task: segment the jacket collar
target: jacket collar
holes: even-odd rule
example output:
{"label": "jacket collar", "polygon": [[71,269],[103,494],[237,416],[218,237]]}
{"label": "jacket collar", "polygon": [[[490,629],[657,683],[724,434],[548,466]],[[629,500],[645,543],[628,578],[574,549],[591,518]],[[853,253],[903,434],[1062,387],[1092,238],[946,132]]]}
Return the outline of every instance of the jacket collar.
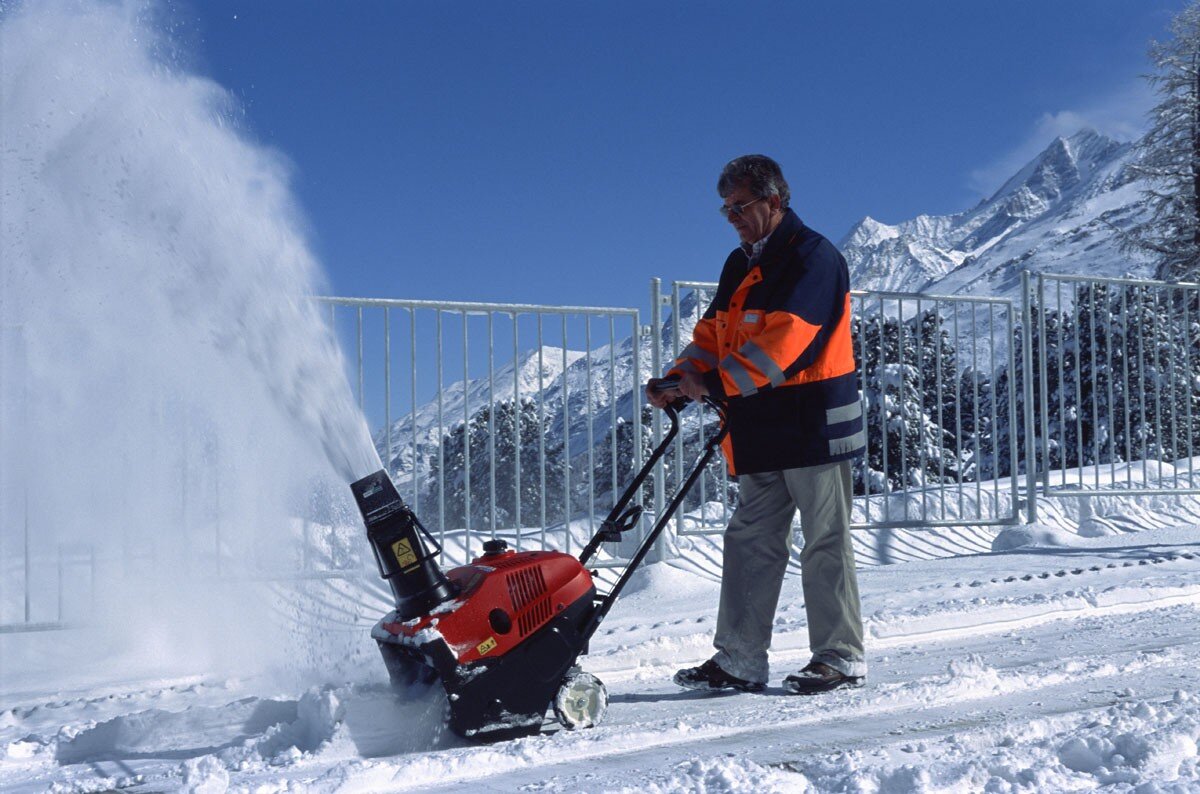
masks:
{"label": "jacket collar", "polygon": [[[766,273],[782,258],[783,252],[791,248],[807,228],[800,218],[792,209],[788,208],[784,212],[781,222],[771,234],[765,245],[757,265]],[[740,250],[749,258],[744,247],[739,246]]]}

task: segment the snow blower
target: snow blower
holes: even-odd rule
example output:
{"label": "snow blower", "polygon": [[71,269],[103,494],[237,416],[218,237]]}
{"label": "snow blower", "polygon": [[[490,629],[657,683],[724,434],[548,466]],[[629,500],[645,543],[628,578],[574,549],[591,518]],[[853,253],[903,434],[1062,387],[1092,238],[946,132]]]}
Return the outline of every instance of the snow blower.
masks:
{"label": "snow blower", "polygon": [[578,666],[578,656],[586,654],[589,641],[727,433],[723,406],[705,397],[722,420],[687,477],[607,593],[598,594],[595,574],[585,567],[603,542],[614,542],[639,525],[643,508],[633,502],[642,483],[679,432],[680,399],[666,408],[671,427],[578,557],[551,550],[513,551],[502,538],[485,541],[481,557],[443,574],[435,559],[442,549],[401,498],[383,469],[350,485],[363,517],[382,577],[390,583],[396,606],[371,629],[394,686],[440,680],[448,699],[450,725],[457,734],[476,741],[493,741],[539,733],[551,704],[557,721],[567,729],[591,728],[601,720],[608,704],[604,683]]}

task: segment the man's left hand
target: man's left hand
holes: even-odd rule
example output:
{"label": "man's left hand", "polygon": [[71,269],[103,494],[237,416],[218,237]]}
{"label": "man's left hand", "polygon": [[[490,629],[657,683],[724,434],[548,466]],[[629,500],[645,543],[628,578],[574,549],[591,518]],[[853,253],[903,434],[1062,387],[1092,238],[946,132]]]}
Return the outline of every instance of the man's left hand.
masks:
{"label": "man's left hand", "polygon": [[694,401],[698,401],[703,397],[708,395],[709,391],[703,381],[701,376],[695,373],[688,372],[681,375],[678,385],[678,391],[686,397]]}

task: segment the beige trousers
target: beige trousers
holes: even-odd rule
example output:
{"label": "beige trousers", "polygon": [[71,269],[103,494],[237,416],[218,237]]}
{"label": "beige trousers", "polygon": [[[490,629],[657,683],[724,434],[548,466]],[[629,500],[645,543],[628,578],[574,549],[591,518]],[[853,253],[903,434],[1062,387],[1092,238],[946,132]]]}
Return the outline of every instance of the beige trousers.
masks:
{"label": "beige trousers", "polygon": [[792,518],[799,509],[804,543],[800,558],[810,646],[814,661],[822,662],[847,675],[865,675],[866,668],[855,564],[849,529],[852,496],[851,463],[843,462],[739,476],[739,503],[725,532],[722,582],[713,659],[729,674],[751,681],[767,682],[769,670],[768,657],[773,623],[789,555],[788,540]]}

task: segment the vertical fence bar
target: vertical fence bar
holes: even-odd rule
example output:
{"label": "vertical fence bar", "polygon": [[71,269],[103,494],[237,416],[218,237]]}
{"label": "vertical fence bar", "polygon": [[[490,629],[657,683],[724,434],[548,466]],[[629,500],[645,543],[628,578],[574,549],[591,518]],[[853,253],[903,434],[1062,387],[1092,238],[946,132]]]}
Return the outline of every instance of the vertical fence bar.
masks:
{"label": "vertical fence bar", "polygon": [[864,412],[863,423],[865,435],[867,439],[867,450],[863,457],[864,522],[869,524],[872,508],[872,502],[870,468],[870,405],[867,398],[869,394],[867,368],[866,343],[866,318],[861,299],[856,296],[852,299],[852,308],[855,303],[859,304],[857,341],[858,347],[857,365],[859,396]]}
{"label": "vertical fence bar", "polygon": [[445,495],[446,472],[445,465],[444,388],[443,344],[443,311],[435,309],[436,321],[437,398],[438,444],[439,468],[438,498],[439,524],[439,544],[445,549],[446,526]]}
{"label": "vertical fence bar", "polygon": [[1034,428],[1034,391],[1033,336],[1034,320],[1031,293],[1030,271],[1022,270],[1022,315],[1023,319],[1022,354],[1025,441],[1024,448],[1026,460],[1026,502],[1025,506],[1027,523],[1033,523],[1037,521],[1036,467]]}
{"label": "vertical fence bar", "polygon": [[[906,320],[904,310],[904,301],[902,297],[897,300],[898,316],[898,348],[900,383],[900,447],[899,451],[902,489],[907,492],[911,484],[908,472],[908,459],[907,424],[908,416],[906,408],[908,403],[906,396],[907,376],[905,365],[905,357],[906,349],[904,341]],[[909,501],[907,497],[903,499],[903,517],[906,522],[909,518]]]}
{"label": "vertical fence bar", "polygon": [[[1168,342],[1168,380],[1170,392],[1171,442],[1170,460],[1174,473],[1175,465],[1181,456],[1182,447],[1179,443],[1178,434],[1179,416],[1177,397],[1176,356],[1173,330],[1175,326],[1175,317],[1176,287],[1170,286],[1165,288],[1167,292],[1167,333],[1166,338]],[[1174,479],[1178,474],[1173,474]]]}
{"label": "vertical fence bar", "polygon": [[391,398],[391,355],[390,332],[390,307],[384,307],[383,312],[384,334],[384,371],[385,393],[385,450],[383,463],[386,469],[390,467],[390,462],[393,454],[392,445]]}
{"label": "vertical fence bar", "polygon": [[1099,403],[1097,391],[1098,380],[1100,376],[1097,366],[1096,350],[1097,346],[1097,329],[1096,298],[1097,286],[1093,284],[1088,291],[1089,295],[1089,320],[1091,371],[1091,390],[1094,478],[1095,489],[1100,490],[1101,451],[1099,433],[1101,427],[1099,417]]}
{"label": "vertical fence bar", "polygon": [[495,422],[497,407],[495,392],[494,361],[495,342],[494,335],[494,320],[495,312],[489,311],[487,315],[488,350],[487,354],[488,368],[488,462],[489,484],[489,513],[490,537],[495,540],[497,529],[496,494],[496,479],[495,475],[496,451],[495,443],[496,427]]}
{"label": "vertical fence bar", "polygon": [[572,541],[571,528],[571,510],[570,443],[570,417],[568,379],[568,337],[567,316],[563,312],[562,319],[562,364],[563,422],[564,452],[563,458],[564,482],[564,506],[565,552],[570,554]]}
{"label": "vertical fence bar", "polygon": [[538,439],[539,463],[539,479],[540,541],[542,549],[546,547],[547,503],[546,494],[546,484],[547,466],[545,445],[546,427],[545,409],[544,350],[543,313],[539,311],[536,315],[536,324],[538,352]]}
{"label": "vertical fence bar", "polygon": [[[420,515],[420,467],[418,459],[417,422],[417,373],[416,312],[415,308],[410,308],[408,312],[410,323],[410,409],[411,451],[413,486],[412,498],[414,511]],[[440,447],[440,436],[438,442]]]}
{"label": "vertical fence bar", "polygon": [[1132,488],[1133,450],[1132,451],[1133,431],[1131,424],[1130,401],[1132,394],[1129,372],[1129,362],[1131,350],[1130,337],[1130,329],[1134,326],[1130,322],[1128,312],[1128,302],[1127,298],[1129,289],[1126,285],[1121,288],[1121,314],[1122,332],[1121,336],[1122,354],[1122,396],[1125,442],[1125,454],[1126,488]]}
{"label": "vertical fence bar", "polygon": [[[993,519],[999,516],[999,498],[998,493],[1000,478],[999,456],[1000,434],[998,415],[998,405],[1000,398],[998,391],[998,377],[997,373],[995,303],[988,302],[989,357],[989,369],[991,384],[990,388],[991,396],[990,400],[992,437],[992,484],[991,488]],[[1010,426],[1009,430],[1010,434],[1014,431]]]}
{"label": "vertical fence bar", "polygon": [[[609,346],[608,390],[610,406],[610,501],[614,502],[618,496],[618,481],[617,470],[618,466],[617,411],[617,398],[615,372],[615,364],[617,345],[616,339],[615,318],[611,313],[608,317],[609,333]],[[637,411],[637,395],[635,389],[631,394],[631,402],[632,410]],[[635,326],[631,338],[632,342],[636,347],[638,330]]]}
{"label": "vertical fence bar", "polygon": [[[1039,338],[1038,357],[1038,371],[1041,402],[1040,409],[1041,425],[1040,429],[1042,454],[1041,467],[1044,493],[1049,494],[1050,455],[1049,450],[1050,443],[1048,382],[1049,364],[1049,345],[1046,327],[1046,316],[1044,284],[1043,276],[1039,273],[1037,281],[1037,294],[1036,309],[1038,317]],[[1061,360],[1061,343],[1058,347]]]}
{"label": "vertical fence bar", "polygon": [[[663,370],[661,337],[662,333],[662,323],[661,312],[662,306],[661,279],[652,277],[650,286],[651,302],[651,377],[661,377]],[[661,457],[655,466],[653,485],[654,514],[656,522],[662,515],[665,507],[665,464]],[[654,410],[651,415],[652,423],[652,438],[655,449],[662,441],[662,411]],[[657,558],[662,560],[665,544],[661,537],[655,547]]]}
{"label": "vertical fence bar", "polygon": [[[643,400],[641,386],[643,379],[641,364],[642,328],[640,321],[640,313],[634,313],[633,320],[631,390],[631,399],[633,447],[634,458],[632,472],[639,472],[644,464],[642,456],[642,442],[644,430],[641,419]],[[644,505],[643,494],[640,489],[635,499],[635,504]],[[644,536],[639,534],[639,540]]]}
{"label": "vertical fence bar", "polygon": [[982,501],[981,482],[984,474],[983,467],[983,456],[981,440],[981,424],[979,392],[979,369],[977,304],[971,302],[971,335],[973,371],[972,375],[973,395],[973,453],[975,464],[976,511],[982,511]]}
{"label": "vertical fence bar", "polygon": [[[1192,407],[1193,394],[1197,381],[1197,373],[1192,362],[1192,352],[1196,346],[1192,341],[1191,323],[1189,317],[1189,309],[1191,298],[1185,289],[1183,304],[1183,325],[1184,351],[1186,359],[1186,384],[1185,397],[1187,432],[1187,454],[1189,474],[1188,478],[1189,488],[1195,488],[1194,469],[1195,459],[1194,445],[1195,429]],[[1192,290],[1199,294],[1200,290]]]}
{"label": "vertical fence bar", "polygon": [[[1151,337],[1153,344],[1152,352],[1153,356],[1155,407],[1155,424],[1157,445],[1157,458],[1160,463],[1164,457],[1163,428],[1162,384],[1161,357],[1160,351],[1161,347],[1159,325],[1160,310],[1159,305],[1159,289],[1153,289],[1153,332]],[[1161,466],[1157,466],[1156,471],[1161,472]]]}
{"label": "vertical fence bar", "polygon": [[514,468],[515,477],[514,490],[514,512],[515,546],[517,550],[521,551],[523,534],[522,505],[522,462],[521,435],[523,415],[523,402],[520,393],[519,330],[518,314],[514,312],[509,315],[512,322],[513,352],[513,388],[514,423],[513,436],[515,453]]}
{"label": "vertical fence bar", "polygon": [[463,541],[466,561],[472,559],[471,547],[472,533],[471,527],[472,509],[471,476],[471,434],[470,418],[469,335],[468,312],[464,309],[461,313],[462,323],[462,345],[463,367],[462,379],[463,387],[463,434],[464,480],[464,536]]}
{"label": "vertical fence bar", "polygon": [[[1020,522],[1019,509],[1019,484],[1020,478],[1018,458],[1018,429],[1020,425],[1017,420],[1016,409],[1016,353],[1012,341],[1015,337],[1015,318],[1011,306],[1007,312],[1008,360],[1007,364],[1010,375],[1008,383],[1009,450],[1011,523],[1016,524]],[[1027,470],[1035,467],[1033,461],[1029,460],[1026,465]],[[1026,409],[1026,416],[1031,413],[1033,406],[1031,402]],[[1025,380],[1029,381],[1029,373],[1025,371]],[[1026,326],[1030,324],[1026,316]],[[999,487],[997,483],[997,494]]]}
{"label": "vertical fence bar", "polygon": [[937,425],[939,452],[938,457],[938,492],[940,496],[939,520],[946,520],[945,457],[944,448],[945,440],[944,417],[944,388],[942,366],[942,327],[941,304],[940,300],[934,299],[934,329],[933,327],[935,366],[935,397],[937,408]]}
{"label": "vertical fence bar", "polygon": [[918,438],[918,450],[920,493],[920,519],[924,520],[929,516],[926,502],[928,489],[927,482],[927,471],[926,448],[924,426],[925,412],[924,407],[925,395],[923,345],[922,340],[924,333],[924,320],[922,312],[922,300],[918,295],[916,299],[915,330],[915,366],[917,374],[917,385],[919,398],[917,406]]}
{"label": "vertical fence bar", "polygon": [[1110,487],[1116,484],[1116,466],[1118,455],[1116,443],[1115,414],[1116,407],[1114,400],[1113,376],[1114,368],[1113,356],[1114,336],[1114,324],[1112,318],[1112,297],[1106,288],[1104,296],[1104,310],[1103,314],[1106,319],[1105,331],[1104,335],[1106,351],[1106,361],[1107,365],[1105,371],[1108,429],[1108,444],[1110,468]]}
{"label": "vertical fence bar", "polygon": [[880,296],[877,322],[879,333],[879,345],[878,368],[880,376],[881,407],[880,405],[882,443],[881,448],[881,463],[884,477],[883,494],[883,519],[885,523],[890,521],[891,486],[888,451],[889,433],[889,421],[887,405],[887,388],[886,367],[887,355],[885,309],[884,297]]}
{"label": "vertical fence bar", "polygon": [[588,517],[589,537],[595,533],[595,508],[594,413],[592,409],[592,401],[594,393],[592,371],[591,317],[584,314],[585,334],[585,377],[586,389],[583,399],[585,412],[587,419],[587,454],[588,468],[587,475]]}
{"label": "vertical fence bar", "polygon": [[[681,303],[679,293],[679,282],[674,282],[672,286],[671,300],[672,322],[672,362],[677,361],[680,357],[683,346],[682,339],[682,320],[680,312]],[[674,487],[678,488],[683,481],[684,458],[685,454],[684,432],[680,432],[675,441],[675,453],[674,460],[675,474]],[[676,534],[681,534],[684,528],[681,511],[677,511],[674,517],[674,523]]]}
{"label": "vertical fence bar", "polygon": [[[963,390],[966,385],[963,381],[963,377],[959,376],[956,392],[957,398],[955,402],[955,451],[960,460],[957,475],[958,515],[960,519],[964,512],[964,481],[966,474],[961,461],[964,447],[962,413],[962,405],[964,397]],[[961,338],[959,321],[960,311],[956,309],[953,316],[953,329],[956,346]],[[974,378],[974,361],[969,370]]]}
{"label": "vertical fence bar", "polygon": [[1068,442],[1066,431],[1068,418],[1066,411],[1066,391],[1067,387],[1066,372],[1066,358],[1068,342],[1067,328],[1069,319],[1063,308],[1062,281],[1056,281],[1056,295],[1059,335],[1058,333],[1059,365],[1058,392],[1059,396],[1059,422],[1061,471],[1060,486],[1065,486],[1067,477],[1068,457]]}
{"label": "vertical fence bar", "polygon": [[865,340],[866,334],[864,313],[861,308],[861,301],[858,296],[853,296],[851,306],[852,329],[855,315],[854,308],[856,304],[860,305],[857,315],[858,321],[857,325],[858,333],[854,335],[857,346],[856,365],[858,380],[859,399],[864,411],[863,424],[865,436],[867,440],[867,452],[864,456],[862,465],[864,498],[863,502],[864,514],[864,522],[869,522],[871,511],[870,444],[870,405],[867,399],[868,394],[867,383],[867,368],[865,352]]}
{"label": "vertical fence bar", "polygon": [[1085,460],[1083,442],[1083,431],[1082,418],[1084,407],[1082,392],[1082,335],[1083,331],[1081,321],[1078,282],[1072,282],[1072,310],[1076,318],[1075,343],[1075,375],[1076,385],[1075,416],[1076,420],[1077,472],[1080,488],[1083,484]]}
{"label": "vertical fence bar", "polygon": [[[1139,434],[1142,439],[1142,447],[1141,456],[1143,480],[1143,484],[1148,480],[1147,464],[1149,444],[1149,434],[1146,425],[1146,405],[1148,392],[1146,375],[1144,334],[1140,332],[1143,323],[1139,322],[1138,349],[1139,384],[1141,388],[1141,395],[1139,401]],[[1138,289],[1138,311],[1139,319],[1144,313],[1146,308],[1145,287]]]}

